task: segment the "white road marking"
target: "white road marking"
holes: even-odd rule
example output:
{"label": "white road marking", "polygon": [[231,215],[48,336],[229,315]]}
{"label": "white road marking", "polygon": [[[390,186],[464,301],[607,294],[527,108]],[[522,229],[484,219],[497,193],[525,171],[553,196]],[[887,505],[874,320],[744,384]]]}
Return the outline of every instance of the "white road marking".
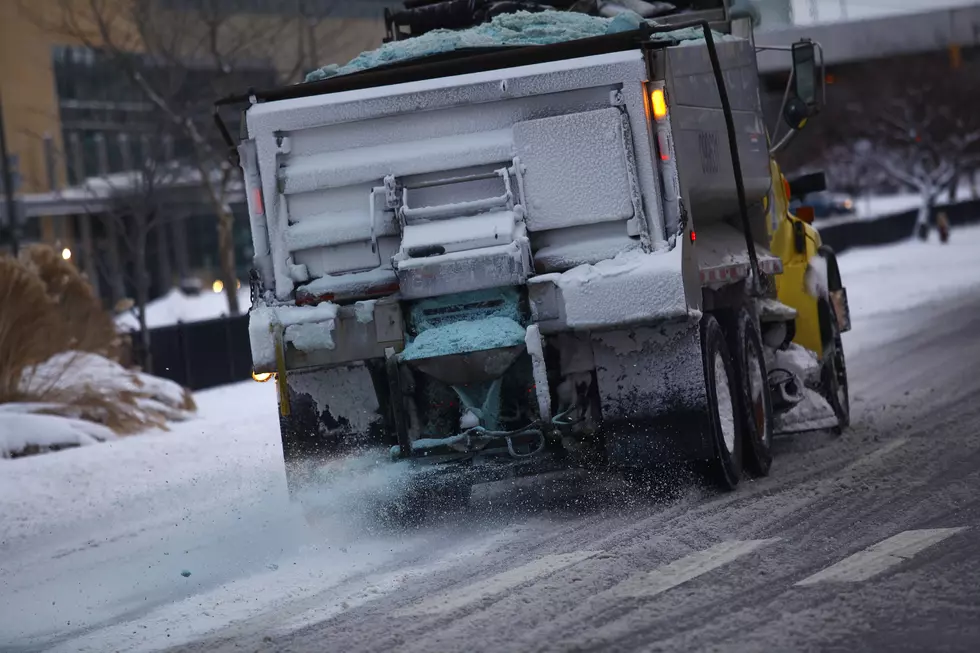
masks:
{"label": "white road marking", "polygon": [[880,459],[908,443],[909,439],[907,436],[893,441],[869,453],[853,462],[844,469],[842,473],[847,474],[861,467],[867,466],[870,463],[877,463]]}
{"label": "white road marking", "polygon": [[529,563],[455,590],[449,591],[396,611],[395,616],[433,615],[449,613],[459,608],[505,592],[525,583],[548,575],[554,572],[596,555],[600,551],[580,551],[571,553],[547,555]]}
{"label": "white road marking", "polygon": [[723,542],[713,546],[708,549],[690,554],[654,571],[628,579],[608,591],[609,598],[645,598],[657,595],[709,572],[756,550],[761,547],[779,540],[780,538],[771,539]]}
{"label": "white road marking", "polygon": [[867,580],[908,559],[929,547],[963,530],[962,528],[926,529],[905,531],[869,547],[840,561],[797,583],[796,586],[805,586],[823,582],[857,582]]}

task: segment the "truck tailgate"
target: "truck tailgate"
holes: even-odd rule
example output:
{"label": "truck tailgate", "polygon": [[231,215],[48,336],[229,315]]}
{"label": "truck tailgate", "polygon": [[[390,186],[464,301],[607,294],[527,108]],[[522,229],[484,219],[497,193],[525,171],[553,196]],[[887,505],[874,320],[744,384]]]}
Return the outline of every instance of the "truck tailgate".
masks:
{"label": "truck tailgate", "polygon": [[262,225],[253,214],[253,227],[268,235],[267,252],[256,239],[256,251],[274,277],[275,295],[282,301],[297,293],[333,296],[337,288],[372,286],[353,282],[369,278],[390,293],[393,280],[413,287],[415,297],[454,289],[430,290],[418,280],[458,269],[468,253],[485,256],[501,252],[515,261],[497,276],[471,278],[456,290],[520,283],[530,274],[533,252],[555,242],[620,239],[626,250],[642,237],[663,240],[663,228],[644,105],[645,67],[640,50],[634,50],[368,89],[256,104],[247,111],[248,136],[256,147],[264,213]]}

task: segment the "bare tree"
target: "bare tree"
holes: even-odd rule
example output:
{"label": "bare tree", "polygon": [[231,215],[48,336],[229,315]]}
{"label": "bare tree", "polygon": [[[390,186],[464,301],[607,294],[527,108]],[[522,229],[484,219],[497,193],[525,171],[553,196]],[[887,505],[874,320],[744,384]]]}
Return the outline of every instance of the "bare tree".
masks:
{"label": "bare tree", "polygon": [[852,83],[835,92],[837,96],[831,104],[826,120],[834,125],[832,141],[848,144],[831,150],[832,157],[841,157],[841,162],[880,171],[896,182],[917,192],[921,199],[917,228],[920,233],[927,233],[932,210],[941,194],[955,188],[962,174],[972,166],[980,143],[980,117],[972,106],[972,100],[980,89],[977,71],[971,68],[950,69],[942,57],[920,57],[910,59],[881,60],[865,64],[860,83]]}
{"label": "bare tree", "polygon": [[[109,282],[117,312],[131,302],[138,325],[139,342],[144,370],[152,371],[147,313],[152,283],[149,246],[152,237],[163,238],[164,229],[177,214],[173,208],[174,188],[186,180],[187,170],[162,154],[169,149],[167,138],[143,138],[141,157],[133,160],[125,172],[94,177],[85,181],[83,185],[89,192],[93,200],[87,211],[92,220],[102,223],[107,238],[103,244],[104,256],[97,258],[101,270]],[[168,255],[164,250],[158,256]],[[171,280],[162,279],[164,285]],[[132,301],[128,298],[131,289]]]}
{"label": "bare tree", "polygon": [[36,20],[47,29],[61,33],[107,58],[119,73],[162,118],[165,131],[177,142],[176,156],[196,174],[205,199],[217,217],[219,257],[222,280],[232,316],[239,313],[232,213],[229,202],[239,183],[238,175],[229,162],[227,148],[212,125],[211,103],[219,97],[248,88],[295,80],[318,63],[315,58],[324,49],[316,44],[331,34],[320,26],[329,9],[320,1],[313,12],[307,0],[283,0],[276,14],[260,16],[245,13],[237,0],[199,0],[190,3],[171,0],[58,0],[57,17],[36,15]]}

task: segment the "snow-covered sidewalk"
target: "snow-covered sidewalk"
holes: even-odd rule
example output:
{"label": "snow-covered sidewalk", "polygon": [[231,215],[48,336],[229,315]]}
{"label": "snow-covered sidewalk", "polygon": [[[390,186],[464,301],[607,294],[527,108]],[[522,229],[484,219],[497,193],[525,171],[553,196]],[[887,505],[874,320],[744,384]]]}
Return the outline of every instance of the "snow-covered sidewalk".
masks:
{"label": "snow-covered sidewalk", "polygon": [[891,340],[901,335],[904,321],[893,319],[901,312],[932,303],[945,301],[965,293],[980,293],[980,225],[954,229],[947,244],[940,244],[934,231],[928,241],[910,240],[892,245],[849,250],[840,256],[839,263],[843,282],[847,290],[853,328],[852,332],[844,335],[845,350],[849,355],[877,341]]}
{"label": "snow-covered sidewalk", "polygon": [[286,499],[274,385],[249,382],[198,394],[199,412],[195,419],[174,425],[171,431],[132,436],[101,444],[0,463],[0,642],[25,644],[85,629],[119,618],[122,614],[176,601],[266,564],[288,548],[298,525]]}

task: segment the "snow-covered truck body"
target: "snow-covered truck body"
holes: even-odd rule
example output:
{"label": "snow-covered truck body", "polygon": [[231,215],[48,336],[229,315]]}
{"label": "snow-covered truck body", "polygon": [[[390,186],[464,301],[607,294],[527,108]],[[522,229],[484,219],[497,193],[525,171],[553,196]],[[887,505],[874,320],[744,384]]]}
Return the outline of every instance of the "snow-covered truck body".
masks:
{"label": "snow-covered truck body", "polygon": [[[385,446],[393,457],[440,463],[486,478],[576,461],[641,467],[671,456],[712,462],[724,485],[738,483],[748,413],[762,411],[760,440],[770,435],[771,409],[762,360],[759,305],[781,320],[779,303],[764,297],[781,264],[768,250],[767,214],[761,201],[772,187],[766,130],[762,123],[754,49],[748,41],[716,33],[708,45],[696,25],[677,31],[641,29],[568,43],[473,53],[325,80],[250,99],[239,148],[256,254],[250,332],[255,370],[278,375],[284,453],[293,485],[330,458]],[[767,451],[747,440],[746,464],[768,468]],[[753,382],[738,378],[752,355]]]}

